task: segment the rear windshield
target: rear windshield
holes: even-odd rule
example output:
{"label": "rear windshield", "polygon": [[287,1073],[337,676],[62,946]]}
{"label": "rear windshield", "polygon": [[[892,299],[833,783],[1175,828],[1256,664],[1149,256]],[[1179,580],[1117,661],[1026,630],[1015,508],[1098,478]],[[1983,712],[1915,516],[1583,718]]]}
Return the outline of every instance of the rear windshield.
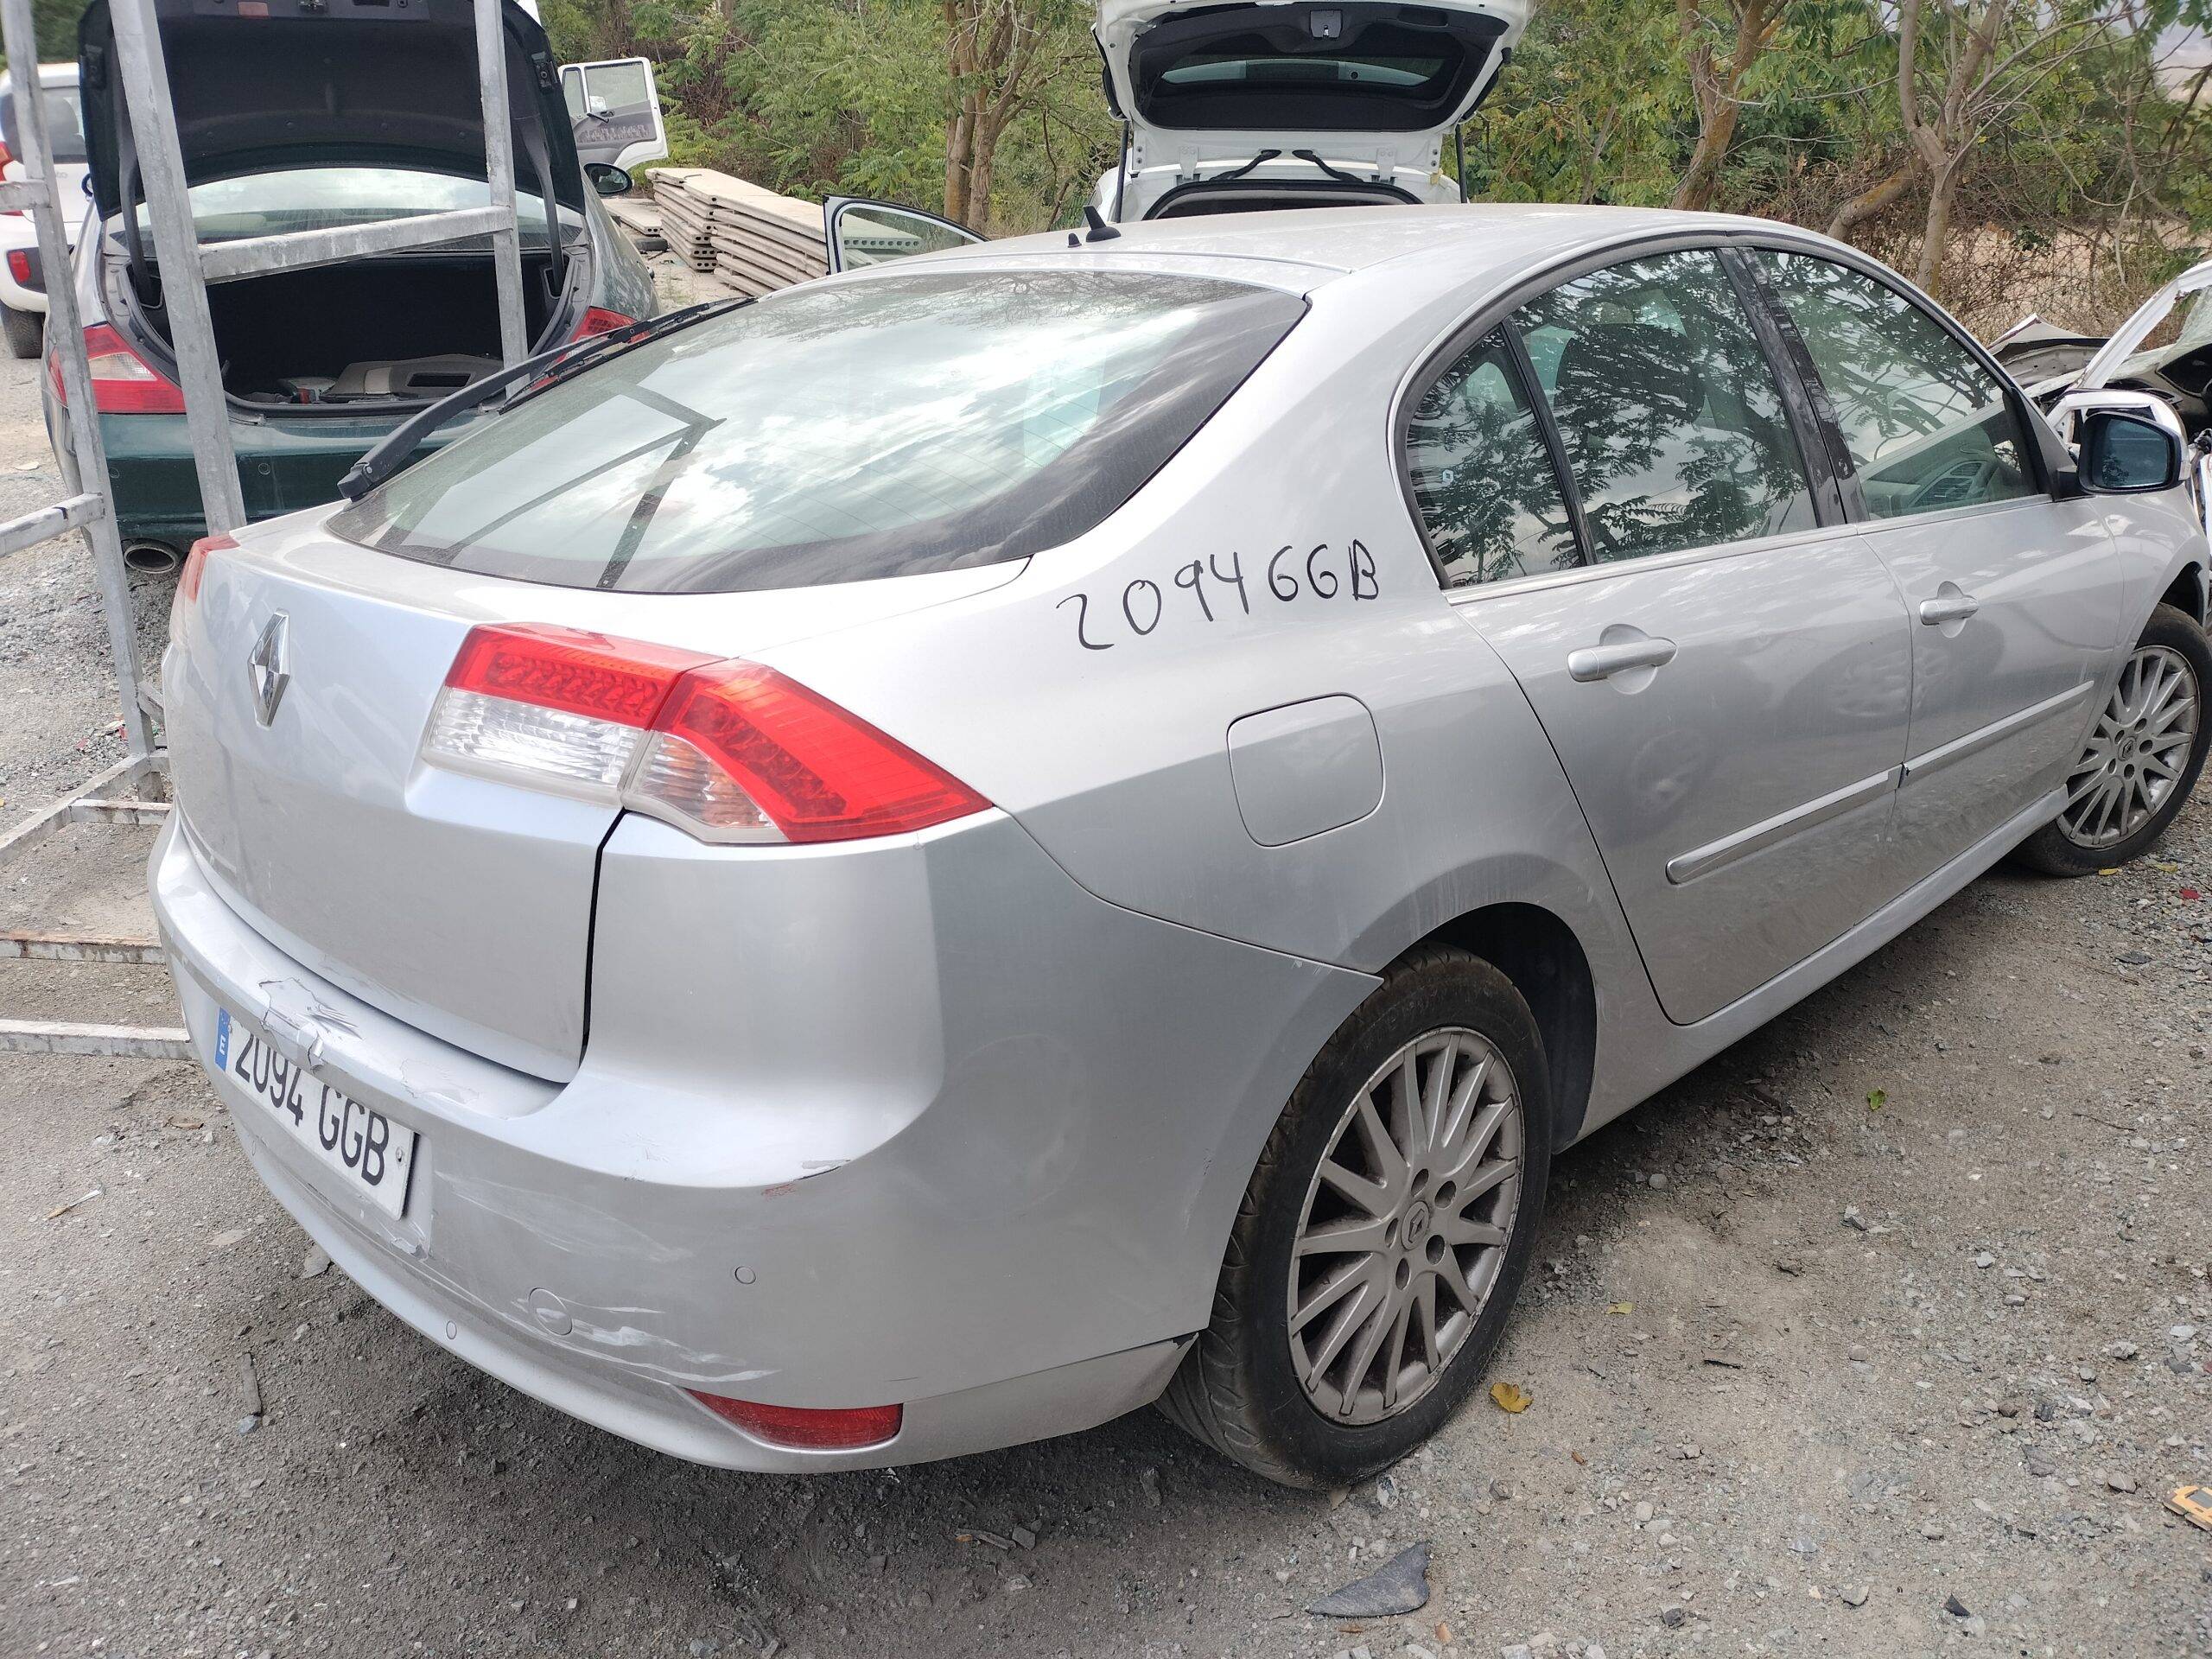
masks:
{"label": "rear windshield", "polygon": [[1396,4],[1349,3],[1338,6],[1280,4],[1193,8],[1169,16],[1138,37],[1131,51],[1130,69],[1138,114],[1153,125],[1179,130],[1418,130],[1442,124],[1458,112],[1490,57],[1502,25],[1486,14]]}
{"label": "rear windshield", "polygon": [[[276,169],[205,181],[192,186],[187,194],[200,239],[204,244],[368,225],[422,213],[486,207],[492,201],[486,180],[397,167],[340,165]],[[543,248],[547,239],[543,198],[523,189],[516,196],[518,232],[523,246]],[[559,211],[565,242],[582,234],[582,216],[563,207]],[[440,245],[445,252],[488,246],[488,237],[477,237]],[[149,212],[143,203],[137,208],[143,232],[151,235]]]}
{"label": "rear windshield", "polygon": [[1298,296],[1238,283],[1146,273],[996,272],[912,275],[798,289],[627,350],[483,423],[333,518],[335,532],[372,547],[462,570],[575,587],[660,592],[731,591],[811,586],[976,566],[1017,558],[1080,536],[1127,500],[1211,416],[1304,313]]}

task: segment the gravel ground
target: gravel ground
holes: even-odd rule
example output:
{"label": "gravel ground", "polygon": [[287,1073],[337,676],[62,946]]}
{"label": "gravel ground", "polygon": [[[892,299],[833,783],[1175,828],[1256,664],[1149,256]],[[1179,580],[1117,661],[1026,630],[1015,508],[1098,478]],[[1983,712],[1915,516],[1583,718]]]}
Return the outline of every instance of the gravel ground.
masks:
{"label": "gravel ground", "polygon": [[[1381,1481],[1325,1497],[1275,1491],[1202,1452],[1149,1413],[1061,1441],[952,1464],[802,1481],[711,1472],[669,1460],[563,1418],[421,1342],[321,1260],[248,1172],[221,1110],[191,1066],[34,1057],[0,1060],[0,1656],[585,1655],[1368,1655],[1987,1654],[2123,1656],[2212,1653],[2212,1541],[2163,1510],[2174,1485],[2212,1480],[2212,804],[2197,804],[2153,861],[2077,884],[1992,875],[1856,970],[1559,1162],[1537,1268],[1492,1375],[1534,1395],[1516,1416],[1479,1397],[1436,1443]],[[103,634],[84,550],[66,546],[0,565],[0,793],[12,818],[117,756]],[[80,828],[0,877],[0,926],[65,921],[142,931],[145,831]],[[0,1010],[162,1021],[175,1006],[156,969],[0,965]],[[29,365],[0,362],[0,512],[54,493]],[[1307,1616],[1313,1599],[1426,1540],[1433,1596],[1417,1616],[1358,1624]],[[166,582],[140,589],[149,627],[166,609]],[[242,1434],[249,1362],[264,1414]]]}

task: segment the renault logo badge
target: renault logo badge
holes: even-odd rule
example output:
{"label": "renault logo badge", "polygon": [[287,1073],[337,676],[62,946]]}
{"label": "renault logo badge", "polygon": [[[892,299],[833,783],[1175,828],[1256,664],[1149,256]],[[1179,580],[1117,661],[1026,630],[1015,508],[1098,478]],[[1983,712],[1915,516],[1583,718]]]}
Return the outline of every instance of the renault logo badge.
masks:
{"label": "renault logo badge", "polygon": [[289,683],[286,657],[287,614],[280,612],[270,616],[248,659],[257,720],[264,728],[271,725]]}

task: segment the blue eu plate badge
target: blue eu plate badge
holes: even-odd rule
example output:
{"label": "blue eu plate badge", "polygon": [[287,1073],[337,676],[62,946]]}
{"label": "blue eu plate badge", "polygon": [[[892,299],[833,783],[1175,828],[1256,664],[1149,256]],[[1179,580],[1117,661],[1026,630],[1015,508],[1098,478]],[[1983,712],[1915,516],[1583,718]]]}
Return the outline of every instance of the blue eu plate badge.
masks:
{"label": "blue eu plate badge", "polygon": [[228,1070],[232,1026],[228,1010],[219,1008],[214,1050],[214,1068],[219,1072]]}

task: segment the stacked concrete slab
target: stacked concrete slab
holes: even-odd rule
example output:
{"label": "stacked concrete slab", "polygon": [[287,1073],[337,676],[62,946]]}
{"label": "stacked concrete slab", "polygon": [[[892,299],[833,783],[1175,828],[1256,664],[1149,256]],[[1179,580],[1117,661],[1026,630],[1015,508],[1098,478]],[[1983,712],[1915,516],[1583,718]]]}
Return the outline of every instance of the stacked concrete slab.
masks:
{"label": "stacked concrete slab", "polygon": [[696,270],[715,273],[747,294],[759,295],[827,273],[822,210],[819,205],[781,194],[726,173],[703,168],[660,168],[651,174],[654,198],[668,245]]}

